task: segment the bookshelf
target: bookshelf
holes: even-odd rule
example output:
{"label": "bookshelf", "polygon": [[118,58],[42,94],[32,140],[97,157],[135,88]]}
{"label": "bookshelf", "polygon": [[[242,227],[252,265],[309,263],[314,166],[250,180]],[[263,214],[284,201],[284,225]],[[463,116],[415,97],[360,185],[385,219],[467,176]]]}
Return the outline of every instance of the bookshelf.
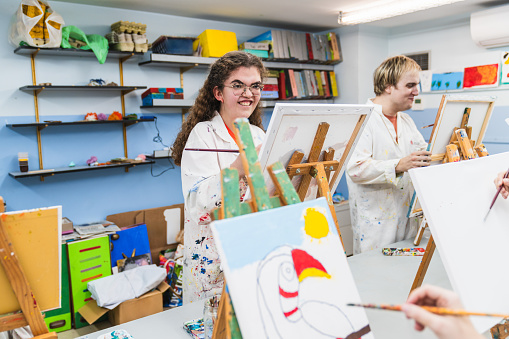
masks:
{"label": "bookshelf", "polygon": [[[183,74],[187,71],[193,68],[207,70],[218,58],[212,58],[189,56],[162,54],[153,53],[150,51],[143,56],[139,62],[139,66],[148,67],[155,67],[176,68],[180,70],[181,80],[180,86],[184,89]],[[315,61],[304,62],[294,59],[264,59],[263,62],[266,68],[271,69],[276,69],[280,70],[291,69],[297,71],[302,70],[321,71],[334,72],[334,64],[326,63],[319,63]],[[275,100],[261,99],[261,107],[266,108],[270,108],[274,107],[277,101],[291,102],[322,103],[332,103],[334,98],[305,98],[301,99]],[[175,108],[181,108],[183,113],[193,105],[194,100],[182,99],[175,99],[173,100],[166,100],[166,105],[140,106],[140,108],[154,108],[158,107]]]}

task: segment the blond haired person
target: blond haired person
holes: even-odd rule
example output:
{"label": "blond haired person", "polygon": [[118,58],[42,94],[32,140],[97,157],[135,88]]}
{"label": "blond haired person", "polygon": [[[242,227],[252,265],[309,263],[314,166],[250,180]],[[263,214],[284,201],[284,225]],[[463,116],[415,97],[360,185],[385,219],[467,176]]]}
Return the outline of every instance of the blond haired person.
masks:
{"label": "blond haired person", "polygon": [[427,145],[410,116],[402,112],[412,107],[414,97],[418,94],[419,74],[420,68],[416,61],[401,55],[386,59],[374,72],[374,89],[376,97],[368,100],[368,104],[375,106],[373,112],[347,166],[347,181],[349,192],[352,224],[354,235],[354,254],[379,248],[410,237],[415,230],[409,226],[407,213],[414,190],[407,171],[412,168],[429,165],[430,152],[424,151]]}

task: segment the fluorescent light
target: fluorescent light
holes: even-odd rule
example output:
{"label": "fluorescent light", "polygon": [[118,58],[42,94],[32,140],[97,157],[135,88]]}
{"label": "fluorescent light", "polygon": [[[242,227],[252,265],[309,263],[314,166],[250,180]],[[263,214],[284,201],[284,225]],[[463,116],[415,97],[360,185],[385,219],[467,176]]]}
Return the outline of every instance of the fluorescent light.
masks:
{"label": "fluorescent light", "polygon": [[351,25],[370,22],[396,16],[410,13],[431,8],[454,3],[465,0],[391,0],[393,1],[382,0],[360,8],[339,12],[338,23],[342,25]]}

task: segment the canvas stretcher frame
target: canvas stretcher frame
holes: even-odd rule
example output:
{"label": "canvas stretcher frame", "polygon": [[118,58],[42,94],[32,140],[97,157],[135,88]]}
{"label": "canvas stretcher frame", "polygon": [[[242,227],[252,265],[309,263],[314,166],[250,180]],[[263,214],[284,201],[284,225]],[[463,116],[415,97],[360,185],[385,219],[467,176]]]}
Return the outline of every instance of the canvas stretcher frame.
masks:
{"label": "canvas stretcher frame", "polygon": [[[475,140],[474,147],[482,143],[494,106],[496,97],[490,96],[454,95],[443,95],[441,101],[435,120],[428,145],[428,149],[432,154],[432,160],[431,165],[440,164],[444,159],[446,155],[446,147],[449,143],[451,136],[455,127],[459,127],[463,117],[464,110],[467,106],[471,108],[469,120],[469,124],[472,128],[471,140]],[[422,208],[414,192],[407,216],[410,218],[417,217],[422,215]]]}

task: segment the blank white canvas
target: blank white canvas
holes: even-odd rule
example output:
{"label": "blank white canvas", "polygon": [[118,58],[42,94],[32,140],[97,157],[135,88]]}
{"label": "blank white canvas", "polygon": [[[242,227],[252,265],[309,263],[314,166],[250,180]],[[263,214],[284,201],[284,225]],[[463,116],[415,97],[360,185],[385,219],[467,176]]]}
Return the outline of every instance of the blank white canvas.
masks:
{"label": "blank white canvas", "polygon": [[[410,170],[410,175],[429,225],[438,250],[454,290],[459,294],[465,309],[473,311],[509,314],[509,200],[505,200],[500,196],[495,203],[486,221],[483,221],[496,191],[494,180],[498,173],[507,171],[509,164],[509,152],[476,159]],[[483,333],[499,321],[499,318],[479,317],[471,317],[477,330]]]}
{"label": "blank white canvas", "polygon": [[163,214],[164,214],[165,220],[167,224],[167,233],[166,231],[167,239],[167,244],[175,244],[177,235],[180,231],[181,223],[181,214],[182,208],[174,208],[172,209],[166,209]]}
{"label": "blank white canvas", "polygon": [[[261,168],[264,173],[265,181],[270,194],[275,190],[267,170],[268,166],[279,161],[286,167],[295,150],[305,153],[302,163],[306,162],[319,125],[323,121],[330,125],[322,150],[326,150],[330,147],[335,148],[334,160],[340,160],[359,120],[362,115],[368,115],[358,133],[351,150],[353,150],[371,113],[373,106],[363,105],[319,104],[298,104],[276,103],[267,131],[265,139],[259,154]],[[316,179],[312,179],[308,192],[304,200],[316,199],[317,187]],[[344,168],[350,157],[351,151],[337,177],[331,188],[331,192],[335,191],[344,172]],[[292,181],[295,188],[303,176],[295,176]],[[332,172],[331,179],[334,173]]]}

